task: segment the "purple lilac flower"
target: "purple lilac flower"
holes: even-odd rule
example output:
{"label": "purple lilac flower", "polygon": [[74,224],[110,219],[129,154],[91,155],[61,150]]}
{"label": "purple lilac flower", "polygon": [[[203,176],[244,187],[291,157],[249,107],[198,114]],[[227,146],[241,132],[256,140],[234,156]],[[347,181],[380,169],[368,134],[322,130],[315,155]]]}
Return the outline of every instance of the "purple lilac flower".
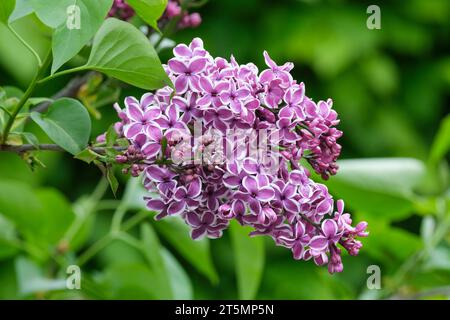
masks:
{"label": "purple lilac flower", "polygon": [[[193,240],[203,237],[218,238],[228,226],[230,220],[235,219],[242,225],[252,227],[251,236],[266,235],[271,237],[277,245],[289,248],[296,260],[313,260],[316,265],[328,265],[328,272],[342,272],[341,248],[356,256],[363,245],[357,238],[368,236],[366,221],[352,226],[351,214],[344,212],[344,202],[339,200],[335,203],[326,186],[313,181],[307,168],[300,165],[300,160],[305,159],[317,173],[326,179],[337,172],[336,161],[341,149],[336,140],[343,134],[335,127],[340,123],[337,114],[332,108],[332,99],[316,102],[306,95],[305,84],[295,82],[290,73],[294,64],[277,65],[265,51],[264,58],[268,68],[260,72],[254,64],[239,65],[235,59],[214,58],[204,49],[202,39],[195,38],[189,45],[181,44],[173,48],[174,56],[164,68],[175,85],[175,89],[166,87],[145,95],[139,100],[131,97],[125,98],[125,108],[114,105],[121,121],[116,124],[116,131],[130,141],[130,149],[116,158],[119,163],[131,165],[131,174],[135,176],[143,171],[145,189],[157,194],[145,198],[148,208],[157,212],[156,220],[171,215],[179,215],[190,227]],[[268,154],[249,146],[251,142],[257,142],[260,137],[250,135],[256,130],[267,130],[270,147],[275,150]],[[193,130],[199,123],[201,127],[200,137],[192,139]],[[223,148],[232,153],[235,158],[223,160]],[[236,135],[229,135],[230,130],[235,130]],[[198,154],[201,160],[191,159]],[[225,139],[217,140],[216,135]]]}

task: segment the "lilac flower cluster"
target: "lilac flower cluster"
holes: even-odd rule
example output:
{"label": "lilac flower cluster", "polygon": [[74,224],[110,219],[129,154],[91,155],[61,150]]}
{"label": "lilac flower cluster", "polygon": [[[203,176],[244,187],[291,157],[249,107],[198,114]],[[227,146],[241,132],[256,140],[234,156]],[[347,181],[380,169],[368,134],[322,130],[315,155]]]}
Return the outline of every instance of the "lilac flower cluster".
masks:
{"label": "lilac flower cluster", "polygon": [[[180,29],[190,28],[194,28],[200,25],[202,21],[200,14],[196,12],[190,14],[187,10],[183,10],[180,4],[180,1],[174,0],[169,0],[165,11],[159,21],[159,24],[162,25],[167,24],[171,20],[175,18],[179,19],[177,26],[179,30]],[[109,17],[116,17],[122,20],[127,21],[132,18],[135,14],[135,12],[131,6],[127,4],[125,0],[114,0],[113,5],[108,14]]]}
{"label": "lilac flower cluster", "polygon": [[[156,219],[178,215],[190,226],[193,240],[201,237],[218,238],[234,218],[242,225],[252,226],[251,236],[266,235],[272,237],[276,244],[290,249],[295,259],[312,260],[318,265],[328,264],[329,273],[343,271],[340,245],[352,255],[357,255],[362,244],[356,238],[367,236],[365,221],[353,226],[350,215],[344,212],[343,200],[337,201],[336,209],[326,186],[312,180],[307,169],[299,164],[305,158],[324,179],[337,172],[336,160],[341,148],[336,141],[343,133],[335,128],[339,122],[331,100],[315,102],[305,95],[305,85],[294,80],[290,73],[293,63],[278,65],[264,52],[267,68],[260,73],[254,64],[239,65],[233,57],[229,61],[221,57],[214,58],[204,49],[201,39],[196,38],[189,45],[181,44],[174,48],[174,58],[170,59],[165,68],[176,89],[165,87],[153,93],[147,93],[139,100],[129,96],[125,100],[125,108],[114,105],[122,121],[115,126],[118,132],[130,141],[132,151],[117,157],[118,162],[124,163],[131,156],[134,176],[143,170],[145,188],[159,196],[146,198],[148,209],[158,211]],[[252,132],[267,132],[270,150],[254,152],[251,142]],[[200,123],[200,133],[193,138],[192,134]],[[229,134],[233,130],[239,130],[239,135]],[[194,161],[200,154],[200,161]]]}

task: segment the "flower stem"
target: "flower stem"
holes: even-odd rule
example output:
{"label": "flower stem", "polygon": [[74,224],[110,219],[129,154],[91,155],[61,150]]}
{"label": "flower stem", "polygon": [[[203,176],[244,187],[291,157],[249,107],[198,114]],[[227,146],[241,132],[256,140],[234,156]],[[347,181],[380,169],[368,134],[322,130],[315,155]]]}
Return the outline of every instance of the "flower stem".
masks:
{"label": "flower stem", "polygon": [[31,96],[34,90],[38,83],[39,79],[45,71],[50,64],[52,58],[50,50],[44,61],[37,71],[27,89],[12,112],[5,127],[2,135],[1,144],[5,144],[7,140],[10,131],[15,120],[15,119],[28,100]]}

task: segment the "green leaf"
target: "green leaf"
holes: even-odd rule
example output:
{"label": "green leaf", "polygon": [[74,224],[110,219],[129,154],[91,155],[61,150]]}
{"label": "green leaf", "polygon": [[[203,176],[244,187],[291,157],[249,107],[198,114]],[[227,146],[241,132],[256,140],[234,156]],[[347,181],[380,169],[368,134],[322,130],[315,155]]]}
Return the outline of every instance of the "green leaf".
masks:
{"label": "green leaf", "polygon": [[167,271],[169,275],[174,300],[188,300],[193,299],[193,290],[191,282],[186,272],[180,264],[170,252],[162,247],[162,254]]}
{"label": "green leaf", "polygon": [[107,166],[106,171],[106,178],[115,197],[119,186],[119,183],[116,177],[115,178],[114,168],[111,166]]}
{"label": "green leaf", "polygon": [[107,147],[113,147],[118,137],[118,135],[115,129],[115,127],[113,123],[108,129],[106,133],[106,143]]}
{"label": "green leaf", "polygon": [[81,160],[89,164],[96,159],[99,155],[90,149],[88,148],[82,151],[74,156],[74,158]]}
{"label": "green leaf", "polygon": [[414,196],[413,190],[423,177],[425,172],[424,164],[418,160],[407,158],[377,158],[372,159],[355,159],[338,161],[339,169],[337,175],[332,177],[325,183],[336,196],[345,200],[349,207],[352,209],[369,213],[379,218],[383,218],[391,220],[396,220],[401,219],[409,215],[413,206]]}
{"label": "green leaf", "polygon": [[127,2],[135,11],[139,17],[156,30],[159,31],[157,24],[157,20],[161,17],[167,5],[167,0],[127,0]]}
{"label": "green leaf", "polygon": [[67,201],[57,190],[51,189],[32,189],[29,185],[11,180],[0,181],[0,212],[12,222],[13,222],[29,245],[43,249],[39,251],[48,252],[49,246],[56,246],[75,217],[70,205]]}
{"label": "green leaf", "polygon": [[127,210],[148,210],[146,203],[144,199],[145,196],[150,196],[150,193],[143,187],[142,180],[142,176],[137,177],[132,177],[128,180],[122,200],[123,204]]}
{"label": "green leaf", "polygon": [[142,251],[151,268],[156,275],[158,280],[158,284],[157,286],[161,292],[161,296],[165,299],[171,299],[172,297],[171,283],[168,275],[168,271],[165,264],[164,258],[161,251],[161,246],[158,238],[156,234],[150,224],[146,223],[141,225]]}
{"label": "green leaf", "polygon": [[140,263],[122,263],[120,264],[116,264],[111,266],[107,269],[104,281],[108,287],[108,291],[112,296],[113,299],[134,299],[138,300],[145,299],[161,299],[159,287],[155,286],[158,282],[156,274],[144,264]]}
{"label": "green leaf", "polygon": [[64,98],[56,101],[50,106],[49,111],[45,114],[34,112],[31,113],[31,117],[44,131],[52,140],[64,149],[74,155],[75,155],[82,151],[87,145],[90,136],[91,128],[91,122],[88,113],[82,104],[76,100],[68,98]]}
{"label": "green leaf", "polygon": [[435,165],[438,164],[441,159],[445,157],[445,155],[449,152],[450,148],[450,115],[447,115],[441,122],[440,126],[432,145],[430,153],[430,162]]}
{"label": "green leaf", "polygon": [[30,5],[38,17],[43,23],[52,28],[56,28],[66,23],[68,15],[66,10],[77,0],[29,0]]}
{"label": "green leaf", "polygon": [[2,0],[0,3],[0,23],[2,23],[6,25],[8,24],[8,20],[11,14],[14,10],[15,4],[15,0]]}
{"label": "green leaf", "polygon": [[37,149],[39,148],[39,142],[37,138],[33,133],[29,132],[21,132],[20,134],[26,142],[32,145]]}
{"label": "green leaf", "polygon": [[168,217],[154,224],[156,229],[179,253],[182,256],[195,268],[209,279],[213,283],[218,283],[218,276],[213,264],[210,251],[209,240],[205,238],[200,240],[193,241],[189,236],[190,228],[178,217]]}
{"label": "green leaf", "polygon": [[[53,54],[53,62],[51,70],[51,74],[53,74],[64,64],[76,55],[93,37],[102,24],[108,12],[112,5],[112,0],[98,0],[94,1],[90,0],[72,0],[71,5],[79,7],[79,12],[74,12],[79,15],[80,28],[69,28],[66,23],[59,25],[55,30],[53,34],[52,48]],[[68,15],[68,19],[72,18]]]}
{"label": "green leaf", "polygon": [[150,90],[160,88],[167,85],[172,85],[170,80],[162,67],[161,63],[153,47],[143,33],[130,24],[113,18],[108,18],[103,24],[95,36],[91,53],[87,65],[81,68],[86,69],[93,69],[104,73],[110,76],[140,88]]}
{"label": "green leaf", "polygon": [[7,218],[0,214],[0,260],[13,256],[18,252],[18,248],[13,244],[18,240],[17,238],[16,229],[13,223]]}
{"label": "green leaf", "polygon": [[27,295],[33,293],[65,289],[66,287],[66,283],[65,279],[52,279],[43,277],[43,272],[40,267],[31,260],[24,257],[18,257],[15,262],[15,266],[17,277],[17,281],[20,293],[23,295]]}
{"label": "green leaf", "polygon": [[16,0],[16,4],[14,10],[10,16],[9,19],[9,23],[11,23],[15,21],[32,13],[33,9],[31,5],[29,0]]}
{"label": "green leaf", "polygon": [[263,237],[250,237],[249,234],[252,228],[240,226],[237,222],[234,221],[230,226],[230,234],[234,255],[238,290],[240,299],[254,299],[257,293],[262,277],[264,266],[265,256],[264,245],[264,241]]}

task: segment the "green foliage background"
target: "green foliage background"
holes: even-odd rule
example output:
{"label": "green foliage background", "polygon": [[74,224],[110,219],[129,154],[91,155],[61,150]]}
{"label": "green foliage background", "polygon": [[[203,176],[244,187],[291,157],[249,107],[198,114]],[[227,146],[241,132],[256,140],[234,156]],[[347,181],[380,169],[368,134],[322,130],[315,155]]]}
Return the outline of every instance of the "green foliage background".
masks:
{"label": "green foliage background", "polygon": [[[119,174],[120,187],[117,199],[108,191],[102,201],[96,196],[106,187],[97,168],[74,159],[69,154],[42,152],[39,156],[46,166],[32,172],[18,155],[0,153],[0,298],[92,298],[143,299],[176,298],[349,299],[400,297],[417,298],[450,298],[450,197],[447,162],[450,143],[450,119],[448,115],[450,98],[450,3],[445,0],[388,1],[381,3],[381,30],[368,30],[366,25],[368,1],[324,1],[212,0],[199,10],[204,20],[200,28],[178,32],[173,38],[176,42],[188,42],[195,36],[201,37],[212,55],[228,57],[233,54],[240,63],[253,62],[263,68],[262,52],[265,48],[277,62],[291,61],[295,63],[294,78],[306,83],[307,94],[316,99],[332,98],[341,119],[340,129],[344,131],[342,159],[361,159],[342,161],[340,172],[326,183],[335,196],[344,198],[356,220],[368,220],[371,233],[358,257],[344,256],[344,273],[332,276],[312,263],[293,260],[288,250],[275,247],[270,239],[260,238],[249,239],[243,228],[234,224],[221,240],[194,242],[189,239],[186,228],[175,219],[155,223],[150,217],[145,222],[131,228],[130,235],[119,234],[82,267],[82,290],[65,290],[65,270],[58,267],[62,259],[75,263],[90,245],[107,234],[113,211],[120,210],[129,218],[143,209],[138,184]],[[0,86],[16,84],[24,90],[36,67],[33,58],[4,26],[0,26]],[[34,27],[31,17],[17,22],[14,28],[42,54],[50,45],[45,32]],[[117,116],[109,104],[99,110],[102,119],[93,120],[93,137],[105,131]],[[367,290],[367,267],[371,265],[381,266],[382,290]],[[71,79],[68,75],[39,87],[38,96],[50,96],[59,90]],[[127,95],[140,95],[143,91],[129,87],[122,90],[120,99]],[[29,123],[31,129],[43,143],[47,139],[35,124]],[[172,53],[168,49],[160,54],[161,61],[166,61]],[[71,239],[68,252],[60,239]],[[79,227],[73,235],[70,231],[74,224]],[[78,65],[75,58],[70,64]]]}

